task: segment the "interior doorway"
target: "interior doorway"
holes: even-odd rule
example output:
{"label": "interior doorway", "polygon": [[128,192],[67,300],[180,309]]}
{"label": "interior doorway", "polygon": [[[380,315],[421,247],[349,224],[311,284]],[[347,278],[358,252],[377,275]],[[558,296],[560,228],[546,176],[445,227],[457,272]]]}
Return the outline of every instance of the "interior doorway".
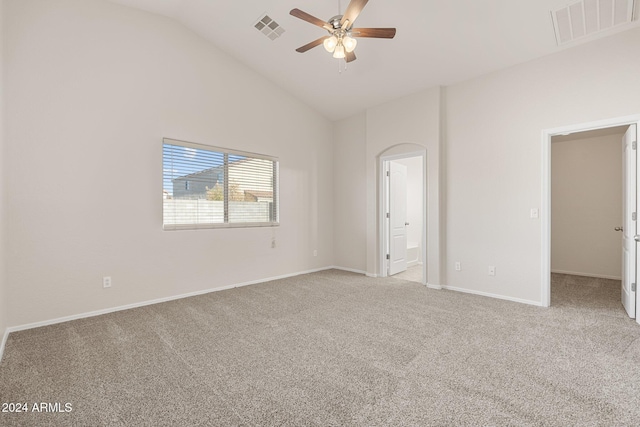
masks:
{"label": "interior doorway", "polygon": [[426,175],[425,165],[426,161],[423,153],[411,153],[383,158],[381,163],[383,175],[382,183],[383,187],[382,208],[383,235],[381,240],[384,264],[382,270],[383,276],[393,276],[401,279],[419,282],[426,284]]}
{"label": "interior doorway", "polygon": [[552,273],[557,281],[564,275],[572,280],[591,284],[617,281],[618,307],[621,299],[629,316],[634,318],[637,299],[635,289],[636,277],[635,266],[639,257],[636,250],[636,229],[638,178],[636,173],[637,155],[637,130],[640,116],[634,116],[543,131],[543,187],[542,226],[543,230],[542,305],[547,306],[553,304],[551,297]]}
{"label": "interior doorway", "polygon": [[[551,306],[571,298],[575,304],[595,304],[605,291],[614,294],[619,291],[622,278],[623,256],[621,241],[623,226],[623,182],[625,164],[622,160],[625,152],[621,142],[629,125],[552,136],[551,144]],[[619,308],[619,297],[613,299]]]}

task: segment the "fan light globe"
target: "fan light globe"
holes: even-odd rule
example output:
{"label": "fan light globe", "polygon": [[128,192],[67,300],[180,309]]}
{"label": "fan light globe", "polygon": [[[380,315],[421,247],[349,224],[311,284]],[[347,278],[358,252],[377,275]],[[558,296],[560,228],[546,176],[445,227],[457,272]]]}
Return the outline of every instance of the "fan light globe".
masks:
{"label": "fan light globe", "polygon": [[329,52],[334,52],[335,49],[338,43],[338,41],[337,37],[333,36],[330,37],[324,40],[323,45],[325,49]]}
{"label": "fan light globe", "polygon": [[345,58],[345,50],[343,45],[342,44],[338,44],[340,45],[337,45],[334,52],[333,57],[334,58],[340,59]]}
{"label": "fan light globe", "polygon": [[354,38],[347,36],[343,38],[343,44],[345,51],[350,53],[354,50],[357,44],[357,40]]}

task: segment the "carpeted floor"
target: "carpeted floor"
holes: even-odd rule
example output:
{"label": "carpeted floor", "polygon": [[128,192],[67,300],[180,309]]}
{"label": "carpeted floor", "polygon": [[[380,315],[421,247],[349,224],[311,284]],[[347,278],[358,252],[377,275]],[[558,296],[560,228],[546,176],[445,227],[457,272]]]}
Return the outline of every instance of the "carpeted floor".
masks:
{"label": "carpeted floor", "polygon": [[[619,282],[562,275],[552,276],[552,307],[548,309],[449,291],[430,290],[419,284],[393,278],[375,279],[332,270],[10,334],[0,369],[0,402],[28,403],[29,413],[0,413],[0,425],[55,426],[194,426],[198,425],[289,426],[465,426],[632,426],[640,423],[640,326],[626,316],[620,304]],[[35,402],[51,403],[50,410],[71,403],[71,412],[32,412]]]}

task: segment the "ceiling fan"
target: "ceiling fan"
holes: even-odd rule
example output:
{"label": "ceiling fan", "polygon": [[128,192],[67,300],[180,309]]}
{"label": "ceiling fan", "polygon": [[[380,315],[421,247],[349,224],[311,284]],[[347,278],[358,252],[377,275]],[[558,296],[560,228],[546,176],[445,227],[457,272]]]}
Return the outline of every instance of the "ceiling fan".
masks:
{"label": "ceiling fan", "polygon": [[354,28],[353,25],[356,19],[369,0],[351,0],[345,11],[344,15],[338,15],[333,17],[326,22],[296,8],[289,12],[293,16],[320,27],[328,31],[329,35],[322,37],[296,49],[297,52],[303,53],[323,43],[325,48],[328,52],[333,53],[333,58],[343,59],[347,62],[351,62],[355,60],[356,56],[354,52],[357,42],[356,37],[377,38],[393,39],[396,33],[396,28]]}

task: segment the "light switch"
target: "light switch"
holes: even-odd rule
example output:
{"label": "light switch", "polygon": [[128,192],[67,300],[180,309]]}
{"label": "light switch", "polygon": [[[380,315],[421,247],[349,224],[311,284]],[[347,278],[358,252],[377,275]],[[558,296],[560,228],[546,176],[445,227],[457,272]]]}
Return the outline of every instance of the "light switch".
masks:
{"label": "light switch", "polygon": [[536,208],[532,208],[530,212],[530,218],[535,219],[539,218],[539,210]]}

